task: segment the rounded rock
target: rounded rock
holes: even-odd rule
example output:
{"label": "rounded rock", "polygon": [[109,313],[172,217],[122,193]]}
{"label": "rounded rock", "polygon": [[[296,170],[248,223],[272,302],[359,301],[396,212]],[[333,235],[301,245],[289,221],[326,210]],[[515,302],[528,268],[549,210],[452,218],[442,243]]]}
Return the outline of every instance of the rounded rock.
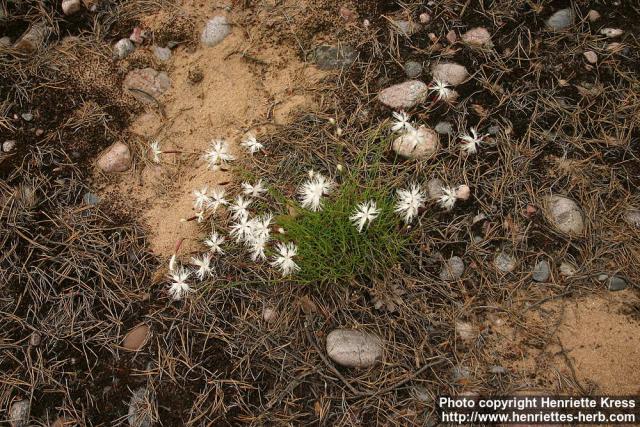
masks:
{"label": "rounded rock", "polygon": [[455,197],[458,199],[465,201],[469,199],[471,192],[470,188],[466,185],[461,185],[456,188],[455,193]]}
{"label": "rounded rock", "polygon": [[550,275],[550,268],[549,263],[545,260],[541,260],[534,266],[532,277],[534,281],[539,282],[543,282],[547,281]]}
{"label": "rounded rock", "polygon": [[491,45],[491,36],[489,32],[486,28],[482,27],[478,27],[470,29],[461,36],[462,41],[470,45],[479,46],[487,46]]}
{"label": "rounded rock", "polygon": [[601,34],[608,38],[614,38],[619,37],[624,34],[624,30],[616,28],[604,28],[600,30],[600,34]]}
{"label": "rounded rock", "polygon": [[427,189],[428,195],[431,200],[438,200],[443,194],[443,190],[444,184],[441,180],[437,178],[433,178],[427,182]]}
{"label": "rounded rock", "polygon": [[439,147],[439,138],[435,131],[420,125],[419,129],[411,130],[396,138],[392,144],[392,149],[401,157],[412,159],[425,159],[434,155],[437,151]]}
{"label": "rounded rock", "polygon": [[71,15],[76,13],[81,10],[82,6],[82,4],[80,0],[63,0],[61,6],[64,14],[67,15]]}
{"label": "rounded rock", "polygon": [[584,230],[584,220],[582,211],[575,201],[565,197],[556,195],[552,195],[547,200],[547,207],[546,211],[549,221],[561,232],[571,235],[580,235]]}
{"label": "rounded rock", "polygon": [[329,333],[326,340],[326,350],[329,357],[335,362],[342,366],[354,368],[364,368],[372,366],[382,358],[382,344],[380,339],[376,336],[359,330],[347,329],[338,329]]}
{"label": "rounded rock", "polygon": [[146,68],[142,69],[136,69],[131,71],[126,75],[122,86],[134,97],[141,102],[149,104],[156,104],[157,100],[171,87],[171,80],[165,72],[160,72],[151,68]]}
{"label": "rounded rock", "polygon": [[133,42],[128,38],[124,38],[116,42],[113,49],[113,54],[114,58],[121,59],[125,58],[135,50],[135,46]]}
{"label": "rounded rock", "polygon": [[8,141],[4,141],[2,145],[2,151],[6,153],[13,151],[15,149],[17,142],[14,140],[6,140]]}
{"label": "rounded rock", "polygon": [[171,57],[171,51],[169,48],[157,46],[153,46],[152,49],[154,55],[159,61],[164,62],[168,61]]}
{"label": "rounded rock", "polygon": [[577,268],[573,265],[567,262],[562,262],[559,267],[560,274],[567,277],[570,277],[574,276],[577,272]]}
{"label": "rounded rock", "polygon": [[393,29],[400,34],[407,36],[410,36],[420,31],[422,27],[420,24],[412,21],[404,20],[395,20],[391,19],[390,22],[392,29]]}
{"label": "rounded rock", "polygon": [[469,343],[474,341],[477,335],[477,331],[475,327],[471,323],[460,321],[456,321],[455,325],[455,329],[457,334],[462,341]]}
{"label": "rounded rock", "polygon": [[423,68],[421,64],[417,62],[413,61],[407,61],[404,65],[404,71],[407,76],[408,77],[414,79],[420,76]]}
{"label": "rounded rock", "polygon": [[624,216],[624,220],[627,224],[631,226],[640,228],[640,209],[630,208],[625,212]]}
{"label": "rounded rock", "polygon": [[451,62],[438,63],[432,67],[432,75],[434,80],[438,80],[454,86],[461,84],[467,80],[469,76],[467,69],[462,65]]}
{"label": "rounded rock", "polygon": [[590,64],[594,64],[597,62],[598,58],[596,53],[592,51],[585,51],[583,54],[585,58]]}
{"label": "rounded rock", "polygon": [[618,291],[623,290],[627,288],[627,284],[625,280],[621,278],[616,276],[613,276],[609,278],[608,283],[608,290],[611,291]]}
{"label": "rounded rock", "polygon": [[511,272],[517,267],[517,262],[515,258],[511,255],[505,252],[501,252],[494,258],[494,264],[497,269],[503,272]]}
{"label": "rounded rock", "polygon": [[128,332],[125,336],[123,340],[122,345],[126,350],[133,351],[139,351],[147,342],[149,338],[150,334],[150,329],[148,325],[143,323],[138,325]]}
{"label": "rounded rock", "polygon": [[434,129],[438,134],[442,134],[451,135],[454,133],[452,124],[448,122],[444,121],[437,123]]}
{"label": "rounded rock", "polygon": [[575,15],[572,9],[566,8],[557,11],[548,18],[546,22],[548,28],[552,29],[557,31],[565,29],[573,24],[575,19]]}
{"label": "rounded rock", "polygon": [[587,17],[590,22],[594,22],[598,20],[601,16],[599,12],[595,10],[592,9],[588,11]]}
{"label": "rounded rock", "polygon": [[27,427],[30,413],[30,402],[27,400],[20,400],[13,403],[10,408],[8,414],[8,422],[11,427]]}
{"label": "rounded rock", "polygon": [[379,101],[389,107],[398,110],[411,108],[425,101],[428,90],[427,84],[417,80],[411,80],[391,86],[379,92],[378,97]]}
{"label": "rounded rock", "polygon": [[216,16],[207,22],[201,34],[201,43],[208,47],[213,47],[221,42],[231,33],[230,26],[225,16]]}
{"label": "rounded rock", "polygon": [[454,281],[460,279],[464,273],[465,267],[463,260],[457,256],[453,256],[445,262],[441,271],[439,275],[440,279],[444,281]]}
{"label": "rounded rock", "polygon": [[117,172],[124,172],[130,168],[132,159],[129,148],[125,143],[117,142],[110,147],[98,158],[97,163],[98,167],[104,172],[110,173]]}
{"label": "rounded rock", "polygon": [[274,322],[277,318],[278,314],[276,310],[270,307],[266,307],[263,309],[262,316],[264,321],[268,323],[270,323]]}

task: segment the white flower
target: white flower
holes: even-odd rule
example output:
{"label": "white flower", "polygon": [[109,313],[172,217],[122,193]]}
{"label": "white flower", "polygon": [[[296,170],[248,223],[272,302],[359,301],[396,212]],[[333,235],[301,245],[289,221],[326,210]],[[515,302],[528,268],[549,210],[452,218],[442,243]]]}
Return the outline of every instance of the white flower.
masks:
{"label": "white flower", "polygon": [[195,213],[195,216],[197,223],[200,223],[204,221],[204,217],[205,211],[203,210]]}
{"label": "white flower", "polygon": [[238,222],[231,226],[230,230],[230,234],[235,237],[236,242],[246,241],[247,237],[251,235],[252,231],[252,225],[251,221],[249,221],[247,216],[242,216],[244,217],[240,217]]}
{"label": "white flower", "polygon": [[370,223],[379,216],[380,211],[377,207],[375,201],[367,201],[359,204],[357,208],[355,213],[350,217],[351,220],[358,229],[360,233],[366,224]]}
{"label": "white flower", "polygon": [[251,232],[247,239],[250,244],[253,244],[257,242],[262,242],[266,243],[270,237],[270,226],[273,218],[272,214],[269,213],[253,219],[254,220],[249,221],[251,226]]}
{"label": "white flower", "polygon": [[190,274],[186,269],[181,268],[176,272],[172,273],[170,276],[173,281],[168,291],[174,300],[180,300],[187,294],[193,292],[193,290],[186,281],[189,278]]}
{"label": "white flower", "polygon": [[248,217],[248,213],[247,208],[252,202],[251,198],[246,200],[241,196],[237,196],[233,204],[229,208],[232,213],[232,217],[236,220],[242,219],[242,218],[246,219]]}
{"label": "white flower", "polygon": [[472,127],[470,130],[472,136],[467,134],[463,134],[460,138],[463,142],[462,146],[462,150],[469,154],[475,154],[479,145],[483,142],[485,135],[479,135],[476,129]]}
{"label": "white flower", "polygon": [[296,245],[291,242],[284,244],[279,241],[277,248],[278,255],[274,257],[272,265],[280,269],[283,277],[287,276],[299,270],[301,268],[293,261],[293,257],[297,255],[297,249]]}
{"label": "white flower", "polygon": [[448,187],[442,187],[442,196],[440,196],[439,201],[440,206],[447,210],[451,210],[454,206],[456,201],[456,190]]}
{"label": "white flower", "polygon": [[191,257],[191,264],[198,267],[196,274],[199,280],[203,280],[207,276],[211,274],[211,268],[210,264],[212,255],[209,253],[204,253],[200,258],[196,257]]}
{"label": "white flower", "polygon": [[250,249],[251,251],[251,258],[254,262],[259,260],[263,260],[266,259],[265,251],[266,243],[267,242],[259,240],[253,242]]}
{"label": "white flower", "polygon": [[439,80],[434,80],[432,84],[429,88],[437,93],[437,100],[448,100],[451,95],[452,91],[447,83]]}
{"label": "white flower", "polygon": [[159,141],[154,141],[150,144],[150,148],[153,156],[153,161],[156,163],[160,163],[161,159],[160,160],[160,156],[162,153]]}
{"label": "white flower", "polygon": [[224,164],[228,161],[234,160],[236,158],[231,154],[230,154],[228,145],[226,141],[222,140],[213,140],[209,150],[205,152],[204,158],[208,161],[210,169],[216,170],[218,166]]}
{"label": "white flower", "polygon": [[263,144],[262,144],[256,140],[256,137],[252,134],[247,134],[241,143],[241,146],[245,147],[249,152],[251,154],[253,154],[263,149],[264,148]]}
{"label": "white flower", "polygon": [[258,197],[260,194],[264,193],[268,190],[263,186],[262,179],[260,179],[253,185],[247,182],[244,182],[241,184],[244,194],[254,197]]}
{"label": "white flower", "polygon": [[225,189],[214,189],[209,197],[209,202],[207,208],[212,210],[214,212],[222,205],[227,205],[228,203],[225,197]]}
{"label": "white flower", "polygon": [[321,196],[330,194],[333,187],[334,183],[317,172],[310,180],[306,182],[299,188],[298,192],[300,196],[300,201],[302,206],[316,212],[321,209]]}
{"label": "white flower", "polygon": [[397,196],[398,200],[396,205],[395,212],[402,214],[404,217],[405,223],[410,223],[411,221],[418,213],[419,208],[422,207],[426,199],[425,195],[415,183],[407,190],[402,189],[397,191]]}
{"label": "white flower", "polygon": [[194,209],[203,210],[203,208],[207,206],[210,202],[210,198],[207,194],[208,190],[208,186],[204,186],[201,190],[194,190],[193,193],[194,197],[194,201],[193,205]]}
{"label": "white flower", "polygon": [[217,232],[212,232],[209,236],[204,242],[205,245],[209,247],[210,252],[214,253],[225,254],[221,247],[222,243],[224,243],[225,239],[223,236],[219,236]]}
{"label": "white flower", "polygon": [[391,128],[393,132],[397,132],[402,131],[414,129],[409,120],[410,116],[403,111],[398,112],[393,112],[393,117],[395,120]]}

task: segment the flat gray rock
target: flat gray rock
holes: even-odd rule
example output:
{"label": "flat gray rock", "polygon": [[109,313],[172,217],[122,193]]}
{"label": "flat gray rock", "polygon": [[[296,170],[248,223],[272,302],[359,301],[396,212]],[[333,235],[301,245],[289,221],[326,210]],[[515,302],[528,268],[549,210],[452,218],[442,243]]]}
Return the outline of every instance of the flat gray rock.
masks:
{"label": "flat gray rock", "polygon": [[573,25],[575,19],[575,15],[572,9],[566,8],[557,11],[547,19],[546,23],[548,28],[556,31],[565,29]]}
{"label": "flat gray rock", "polygon": [[419,63],[415,61],[407,61],[404,65],[404,71],[408,78],[414,79],[420,76],[422,72],[423,68],[422,64]]}
{"label": "flat gray rock", "polygon": [[454,86],[464,83],[469,78],[469,74],[466,68],[462,65],[451,62],[445,62],[434,65],[432,68],[432,75],[434,80],[438,80]]}
{"label": "flat gray rock", "polygon": [[326,350],[329,357],[335,362],[342,366],[354,368],[365,368],[371,366],[381,359],[382,355],[382,344],[380,338],[376,336],[363,331],[350,329],[338,329],[329,333],[326,340]]}
{"label": "flat gray rock", "polygon": [[425,101],[428,90],[427,84],[417,80],[412,80],[397,84],[384,89],[377,95],[380,102],[389,107],[398,110],[411,108]]}
{"label": "flat gray rock", "polygon": [[501,252],[494,258],[494,264],[499,271],[506,272],[512,272],[516,268],[517,264],[516,258],[511,255],[505,252]]}
{"label": "flat gray rock", "polygon": [[609,278],[608,283],[608,289],[611,291],[618,291],[623,290],[627,288],[627,284],[625,280],[621,278],[616,276],[613,276]]}
{"label": "flat gray rock", "polygon": [[201,35],[201,40],[202,44],[208,47],[212,47],[222,42],[231,32],[231,28],[225,16],[215,16],[206,23]]}
{"label": "flat gray rock", "polygon": [[171,56],[171,51],[170,49],[165,47],[153,46],[152,49],[153,52],[155,57],[159,60],[163,62],[165,62],[169,60]]}
{"label": "flat gray rock", "polygon": [[132,41],[128,38],[124,38],[116,42],[113,48],[113,57],[117,59],[123,59],[135,50],[135,46]]}
{"label": "flat gray rock", "polygon": [[441,280],[448,281],[452,281],[460,279],[464,273],[465,267],[463,260],[457,256],[453,256],[445,262],[439,275]]}
{"label": "flat gray rock", "polygon": [[533,280],[537,282],[543,282],[547,281],[550,275],[550,268],[549,263],[545,260],[541,260],[535,265],[532,276]]}
{"label": "flat gray rock", "polygon": [[444,121],[442,121],[437,124],[434,129],[437,133],[441,134],[452,135],[453,133],[453,127],[451,123]]}
{"label": "flat gray rock", "polygon": [[325,70],[338,69],[349,66],[357,60],[358,52],[352,47],[347,45],[341,46],[328,46],[318,46],[314,52],[314,60],[318,67]]}
{"label": "flat gray rock", "polygon": [[575,201],[566,197],[555,195],[553,195],[547,198],[546,215],[555,228],[564,233],[572,235],[580,235],[584,230],[584,220],[582,211]]}

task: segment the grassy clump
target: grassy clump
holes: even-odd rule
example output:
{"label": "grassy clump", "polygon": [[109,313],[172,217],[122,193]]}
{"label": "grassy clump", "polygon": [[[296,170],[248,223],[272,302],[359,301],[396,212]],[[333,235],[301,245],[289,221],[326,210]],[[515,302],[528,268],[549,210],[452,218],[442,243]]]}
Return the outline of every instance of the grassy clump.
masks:
{"label": "grassy clump", "polygon": [[[394,212],[394,202],[391,194],[378,184],[365,186],[359,185],[354,179],[338,186],[330,197],[326,198],[322,210],[318,212],[304,210],[296,217],[289,216],[280,218],[279,222],[287,232],[287,239],[295,242],[298,247],[298,256],[296,260],[301,269],[292,279],[301,283],[310,284],[330,284],[349,283],[355,280],[382,275],[400,259],[404,247],[408,240],[408,235],[402,232],[401,219]],[[359,232],[350,219],[359,203],[368,200],[374,200],[380,210],[379,216],[366,228]]]}

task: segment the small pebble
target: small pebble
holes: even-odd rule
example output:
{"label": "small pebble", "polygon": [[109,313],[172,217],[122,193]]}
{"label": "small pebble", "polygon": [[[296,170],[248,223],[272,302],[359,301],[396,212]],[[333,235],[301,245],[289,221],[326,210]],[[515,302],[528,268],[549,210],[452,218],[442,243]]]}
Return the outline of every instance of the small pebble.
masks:
{"label": "small pebble", "polygon": [[171,51],[170,49],[165,47],[153,46],[152,50],[154,54],[157,59],[163,62],[165,62],[169,60],[171,56]]}
{"label": "small pebble", "polygon": [[451,44],[454,44],[457,40],[457,36],[455,31],[454,30],[450,30],[446,35],[446,37],[447,41]]}
{"label": "small pebble", "polygon": [[127,38],[123,38],[116,42],[113,49],[113,57],[119,59],[123,59],[135,50],[135,46],[131,40]]}
{"label": "small pebble", "polygon": [[477,331],[475,327],[471,323],[467,322],[460,321],[456,321],[455,328],[456,332],[462,341],[469,343],[474,341],[477,335]]}
{"label": "small pebble", "polygon": [[590,22],[594,22],[598,20],[601,16],[599,12],[593,9],[588,12],[587,17]]}
{"label": "small pebble", "polygon": [[39,346],[42,340],[42,336],[39,332],[35,331],[30,335],[29,345],[33,347],[35,347]]}
{"label": "small pebble", "polygon": [[559,268],[560,273],[564,276],[570,277],[575,275],[577,272],[577,268],[571,264],[566,262],[562,262]]}
{"label": "small pebble", "polygon": [[33,115],[32,113],[22,113],[21,116],[24,120],[28,122],[32,121],[34,116]]}
{"label": "small pebble", "polygon": [[547,281],[550,275],[550,268],[549,263],[545,260],[541,260],[535,265],[532,276],[533,280],[537,282],[543,282]]}
{"label": "small pebble", "polygon": [[27,400],[20,400],[13,403],[9,409],[8,414],[8,422],[11,427],[27,427],[30,413],[30,402]]}
{"label": "small pebble", "polygon": [[470,45],[477,46],[491,46],[491,36],[487,29],[483,27],[476,27],[478,28],[473,28],[464,33],[461,37],[462,41]]}
{"label": "small pebble", "polygon": [[430,22],[431,20],[431,18],[429,14],[427,13],[421,13],[419,17],[419,19],[422,24],[426,24]]}
{"label": "small pebble", "polygon": [[640,229],[640,209],[630,208],[625,212],[624,219],[624,221],[629,225],[635,227],[639,227]]}
{"label": "small pebble", "polygon": [[64,14],[67,15],[71,15],[77,13],[82,8],[82,4],[80,0],[63,0],[62,2],[62,6],[61,6]]}
{"label": "small pebble", "polygon": [[444,121],[442,121],[437,124],[434,129],[437,133],[445,135],[451,135],[455,132],[453,132],[453,127],[451,123]]}
{"label": "small pebble", "polygon": [[442,190],[444,184],[441,180],[437,178],[433,178],[427,182],[427,187],[428,195],[431,200],[437,200],[443,195]]}
{"label": "small pebble", "polygon": [[596,53],[592,51],[585,51],[583,54],[587,61],[588,62],[591,64],[595,64],[597,62],[598,58]]}
{"label": "small pebble", "polygon": [[407,61],[404,66],[404,71],[407,76],[408,77],[413,79],[419,77],[421,74],[423,69],[422,64],[419,63],[414,61]]}
{"label": "small pebble", "polygon": [[492,125],[487,129],[487,133],[490,133],[488,134],[494,136],[497,135],[500,131],[500,126],[494,125]]}
{"label": "small pebble", "polygon": [[494,264],[500,271],[505,272],[511,272],[515,269],[517,265],[517,261],[513,256],[505,252],[500,252],[494,260]]}
{"label": "small pebble", "polygon": [[470,188],[466,185],[461,185],[456,188],[455,193],[456,198],[465,201],[469,199],[470,195]]}
{"label": "small pebble", "polygon": [[464,273],[465,267],[463,260],[459,256],[454,256],[447,260],[443,266],[439,276],[441,280],[448,281],[452,281],[460,279]]}
{"label": "small pebble", "polygon": [[44,130],[39,128],[35,131],[35,135],[38,136],[42,136],[44,134]]}
{"label": "small pebble", "polygon": [[547,19],[546,23],[549,28],[553,30],[561,30],[565,29],[573,24],[575,17],[572,9],[566,8],[557,11]]}
{"label": "small pebble", "polygon": [[6,153],[14,150],[17,144],[18,143],[14,140],[6,140],[8,141],[4,141],[2,145],[2,151]]}
{"label": "small pebble", "polygon": [[622,29],[612,28],[604,28],[600,30],[600,33],[608,38],[615,38],[620,36],[624,34],[624,32]]}
{"label": "small pebble", "polygon": [[608,289],[611,291],[618,291],[623,290],[627,288],[627,284],[625,280],[619,277],[615,276],[609,278],[608,285]]}
{"label": "small pebble", "polygon": [[99,196],[93,193],[89,192],[88,192],[83,195],[83,202],[88,205],[94,206],[98,204],[101,200]]}
{"label": "small pebble", "polygon": [[268,323],[270,323],[274,322],[277,318],[277,314],[278,314],[276,310],[270,307],[265,307],[263,310],[262,316],[264,321]]}
{"label": "small pebble", "polygon": [[201,43],[208,47],[212,47],[223,41],[231,32],[230,26],[225,16],[216,16],[207,22],[201,34]]}

